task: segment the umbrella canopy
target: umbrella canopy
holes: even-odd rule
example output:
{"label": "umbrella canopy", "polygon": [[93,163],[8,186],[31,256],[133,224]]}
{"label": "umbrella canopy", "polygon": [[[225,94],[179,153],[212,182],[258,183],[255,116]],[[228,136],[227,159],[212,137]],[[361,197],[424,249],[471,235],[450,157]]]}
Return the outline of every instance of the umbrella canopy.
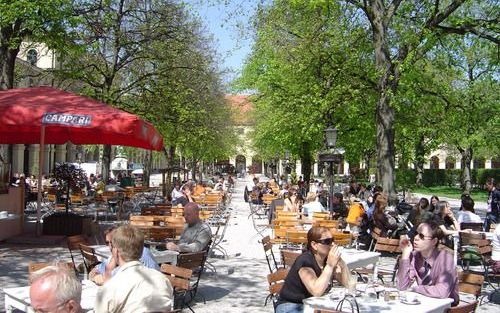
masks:
{"label": "umbrella canopy", "polygon": [[0,92],[0,144],[35,144],[40,143],[41,126],[45,125],[45,144],[63,144],[69,141],[75,144],[106,144],[130,146],[153,150],[163,150],[163,138],[151,124],[132,114],[112,107],[96,100],[69,92],[49,87],[35,87],[14,89]]}

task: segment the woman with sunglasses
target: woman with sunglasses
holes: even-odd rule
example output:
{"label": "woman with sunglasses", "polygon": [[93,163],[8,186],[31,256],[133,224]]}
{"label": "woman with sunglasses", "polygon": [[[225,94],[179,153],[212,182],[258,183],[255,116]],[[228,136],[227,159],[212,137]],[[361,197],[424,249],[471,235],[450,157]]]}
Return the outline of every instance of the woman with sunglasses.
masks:
{"label": "woman with sunglasses", "polygon": [[278,302],[275,312],[280,313],[285,313],[303,312],[303,300],[312,296],[320,296],[327,292],[331,283],[334,278],[346,287],[350,274],[345,262],[341,259],[340,252],[337,245],[333,244],[333,239],[329,229],[322,227],[312,227],[308,232],[307,236],[308,242],[306,251],[298,257],[290,269],[280,293]]}
{"label": "woman with sunglasses", "polygon": [[[400,243],[402,254],[399,263],[399,268],[397,274],[397,286],[399,290],[406,290],[411,291],[435,298],[449,298],[453,299],[452,306],[456,306],[459,301],[457,272],[453,254],[444,249],[437,248],[443,234],[438,224],[433,221],[427,221],[419,225],[417,229],[413,244],[406,238],[401,238]],[[412,286],[416,281],[416,286]]]}

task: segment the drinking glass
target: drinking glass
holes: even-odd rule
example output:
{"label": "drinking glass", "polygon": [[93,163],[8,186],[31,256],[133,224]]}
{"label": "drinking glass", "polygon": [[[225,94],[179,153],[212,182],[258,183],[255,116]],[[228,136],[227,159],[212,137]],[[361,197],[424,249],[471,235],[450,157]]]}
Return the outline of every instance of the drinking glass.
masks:
{"label": "drinking glass", "polygon": [[348,290],[349,294],[353,295],[354,296],[356,295],[357,277],[353,275],[352,274],[349,278],[348,283]]}

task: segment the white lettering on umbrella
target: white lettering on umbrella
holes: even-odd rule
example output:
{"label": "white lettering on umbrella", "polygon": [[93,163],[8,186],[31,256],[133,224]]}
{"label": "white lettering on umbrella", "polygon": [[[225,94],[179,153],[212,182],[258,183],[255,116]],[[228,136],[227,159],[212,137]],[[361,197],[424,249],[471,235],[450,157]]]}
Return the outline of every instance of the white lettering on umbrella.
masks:
{"label": "white lettering on umbrella", "polygon": [[68,114],[66,113],[45,113],[42,118],[42,124],[56,124],[70,126],[81,127],[85,127],[90,125],[93,118],[89,115]]}

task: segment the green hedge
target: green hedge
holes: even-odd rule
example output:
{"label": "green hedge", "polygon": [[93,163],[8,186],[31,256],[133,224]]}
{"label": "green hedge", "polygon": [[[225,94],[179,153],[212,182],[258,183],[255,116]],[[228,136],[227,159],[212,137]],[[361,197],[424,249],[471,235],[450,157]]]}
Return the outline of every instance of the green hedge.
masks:
{"label": "green hedge", "polygon": [[[425,187],[444,186],[451,186],[460,185],[460,180],[461,170],[457,169],[424,169],[423,176],[423,184]],[[474,185],[483,186],[487,178],[492,177],[498,182],[500,182],[500,169],[473,169],[471,172],[471,183]],[[396,169],[396,185],[401,187],[406,186],[411,186],[415,184],[416,176],[415,171],[411,169],[405,170]]]}

